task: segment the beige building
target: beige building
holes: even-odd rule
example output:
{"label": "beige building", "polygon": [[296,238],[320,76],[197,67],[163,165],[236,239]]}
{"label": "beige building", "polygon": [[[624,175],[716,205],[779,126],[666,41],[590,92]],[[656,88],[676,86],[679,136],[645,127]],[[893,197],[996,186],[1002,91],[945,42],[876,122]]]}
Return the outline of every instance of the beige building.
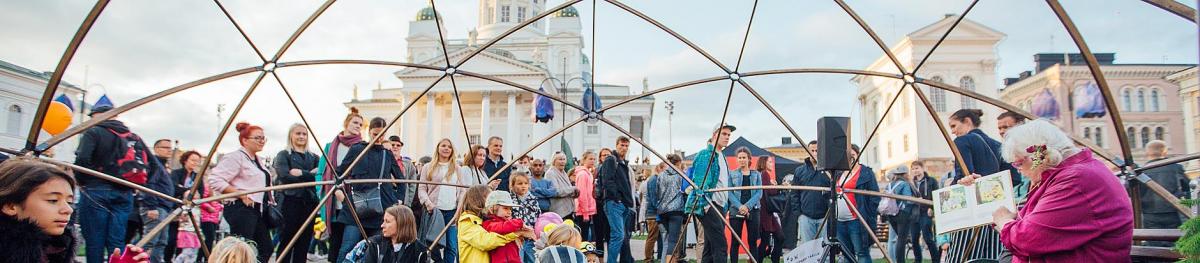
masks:
{"label": "beige building", "polygon": [[[874,167],[880,171],[894,168],[916,160],[925,161],[929,174],[939,177],[953,170],[950,147],[939,132],[933,130],[936,124],[915,93],[911,91],[903,92],[886,119],[881,119],[888,105],[903,84],[900,80],[878,77],[856,76],[851,82],[858,86],[859,122],[853,129],[865,139],[878,123],[879,130],[868,148],[863,150],[863,164]],[[996,69],[997,58],[996,49],[998,44],[1006,35],[969,19],[963,19],[951,34],[921,69],[918,76],[953,85],[977,92],[995,98],[998,84]],[[910,34],[889,48],[906,68],[911,69],[915,67],[956,19],[956,15],[948,15],[933,23]],[[918,86],[927,95],[937,114],[944,121],[956,110],[966,108],[979,108],[985,111],[985,118],[991,118],[1000,114],[997,110],[971,98],[923,85]],[[882,56],[864,70],[898,73],[896,66],[886,56]],[[984,121],[981,127],[987,134],[997,137],[994,121]]]}
{"label": "beige building", "polygon": [[[1035,54],[1036,70],[1022,73],[1020,77],[1006,79],[1007,86],[1000,92],[1000,98],[1004,101],[1022,108],[1044,119],[1048,119],[1072,134],[1093,143],[1116,156],[1120,156],[1120,146],[1109,114],[1103,109],[1104,104],[1090,72],[1079,54],[1060,54]],[[1171,155],[1194,151],[1185,147],[1186,136],[1182,116],[1179,85],[1168,80],[1168,76],[1190,67],[1190,65],[1152,64],[1114,64],[1115,54],[1098,52],[1096,56],[1120,111],[1131,146],[1136,163],[1146,162],[1144,147],[1149,140],[1163,140],[1168,143]],[[1092,108],[1091,116],[1082,114]]]}
{"label": "beige building", "polygon": [[[1200,152],[1200,147],[1197,140],[1200,139],[1200,84],[1197,77],[1198,72],[1196,66],[1191,68],[1169,75],[1166,79],[1179,86],[1179,95],[1183,114],[1185,146],[1182,150],[1187,153],[1193,153]],[[1194,178],[1200,175],[1200,163],[1193,161],[1185,164],[1190,177]]]}

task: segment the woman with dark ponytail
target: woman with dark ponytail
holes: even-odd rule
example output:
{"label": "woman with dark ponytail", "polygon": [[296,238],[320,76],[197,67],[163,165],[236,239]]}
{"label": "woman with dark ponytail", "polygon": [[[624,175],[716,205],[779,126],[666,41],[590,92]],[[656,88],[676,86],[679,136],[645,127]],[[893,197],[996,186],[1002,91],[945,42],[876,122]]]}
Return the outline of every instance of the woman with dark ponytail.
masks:
{"label": "woman with dark ponytail", "polygon": [[[396,162],[392,152],[382,145],[385,141],[384,129],[388,124],[383,118],[375,117],[369,123],[369,141],[361,141],[350,147],[337,169],[338,174],[348,174],[347,180],[364,179],[404,179],[403,171]],[[343,203],[343,207],[335,218],[335,222],[339,222],[348,226],[356,226],[355,218],[351,217],[350,209],[344,206],[356,205],[351,201],[361,201],[352,199],[361,197],[352,195],[356,193],[368,193],[373,191],[377,192],[381,204],[378,211],[368,211],[355,206],[358,221],[366,232],[366,237],[355,227],[349,227],[343,231],[338,257],[338,262],[348,262],[345,257],[354,247],[362,239],[379,234],[384,216],[383,209],[397,204],[404,194],[405,187],[396,185],[392,183],[368,183],[351,185],[336,190],[348,189],[352,192],[345,193],[346,199]],[[358,155],[364,151],[366,152],[354,167],[349,167]]]}
{"label": "woman with dark ponytail", "polygon": [[[950,131],[956,136],[954,143],[961,155],[962,161],[968,170],[964,172],[958,164],[954,163],[955,170],[954,183],[959,184],[972,182],[977,178],[1005,170],[1010,166],[1001,159],[1001,143],[991,138],[979,129],[983,112],[978,109],[962,109],[953,113],[948,122]],[[977,259],[998,259],[1003,248],[999,241],[999,233],[990,227],[982,226],[956,231],[950,233],[951,244],[947,262],[962,262]],[[1013,179],[1019,182],[1015,174]]]}

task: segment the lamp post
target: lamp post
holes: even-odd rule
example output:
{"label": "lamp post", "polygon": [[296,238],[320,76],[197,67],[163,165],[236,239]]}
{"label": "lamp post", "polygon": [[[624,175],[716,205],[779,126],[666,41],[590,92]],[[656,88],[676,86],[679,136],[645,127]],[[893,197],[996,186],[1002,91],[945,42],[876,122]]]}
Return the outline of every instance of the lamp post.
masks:
{"label": "lamp post", "polygon": [[669,148],[672,153],[674,153],[675,149],[673,146],[673,129],[672,122],[675,105],[674,107],[674,101],[665,101],[664,103],[665,108],[668,112],[668,134]]}

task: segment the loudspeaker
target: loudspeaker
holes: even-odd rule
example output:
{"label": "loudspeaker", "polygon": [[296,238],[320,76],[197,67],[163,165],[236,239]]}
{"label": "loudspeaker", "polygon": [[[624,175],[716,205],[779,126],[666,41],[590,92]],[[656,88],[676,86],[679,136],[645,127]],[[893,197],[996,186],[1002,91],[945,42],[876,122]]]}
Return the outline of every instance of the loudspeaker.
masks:
{"label": "loudspeaker", "polygon": [[850,147],[850,140],[849,135],[851,134],[849,117],[822,117],[817,121],[818,139],[818,160],[816,165],[816,169],[821,171],[834,170],[850,170],[851,165],[848,154]]}

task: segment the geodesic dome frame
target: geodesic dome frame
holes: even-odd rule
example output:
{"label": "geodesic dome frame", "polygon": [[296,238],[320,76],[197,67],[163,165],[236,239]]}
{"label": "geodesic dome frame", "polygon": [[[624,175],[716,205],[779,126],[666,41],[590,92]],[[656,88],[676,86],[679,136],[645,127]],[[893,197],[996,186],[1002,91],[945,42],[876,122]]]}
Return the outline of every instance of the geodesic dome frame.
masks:
{"label": "geodesic dome frame", "polygon": [[[67,46],[41,98],[24,149],[0,149],[3,152],[40,158],[43,151],[99,123],[132,109],[179,92],[219,80],[258,72],[258,76],[243,96],[219,133],[226,134],[250,96],[268,74],[272,75],[286,96],[315,142],[321,144],[289,90],[274,70],[281,68],[337,64],[392,66],[443,72],[417,96],[406,103],[384,129],[390,129],[413,105],[439,83],[448,78],[454,88],[454,100],[459,100],[456,76],[482,79],[543,96],[584,113],[527,148],[522,155],[527,154],[554,137],[583,122],[602,122],[639,143],[663,162],[667,159],[651,146],[602,115],[605,111],[651,95],[701,84],[729,80],[730,84],[719,124],[725,123],[735,86],[741,86],[773,114],[794,138],[801,138],[788,122],[743,78],[769,75],[821,73],[879,77],[903,81],[900,89],[891,100],[879,121],[885,120],[905,89],[914,92],[931,115],[960,167],[968,171],[958,150],[926,95],[917,85],[923,85],[956,93],[1031,118],[1035,116],[1019,108],[967,89],[919,77],[918,73],[928,59],[979,1],[973,0],[917,65],[911,69],[905,67],[864,20],[843,0],[834,0],[864,31],[898,69],[899,74],[862,70],[827,68],[794,68],[745,72],[739,71],[759,1],[754,1],[736,64],[730,67],[670,28],[618,0],[603,1],[641,19],[667,33],[707,59],[727,74],[670,85],[627,98],[599,109],[588,109],[557,96],[494,76],[457,69],[471,58],[517,31],[549,15],[584,1],[570,0],[542,12],[500,34],[458,61],[449,60],[442,22],[435,1],[428,1],[437,25],[444,67],[402,62],[375,60],[321,60],[281,61],[282,57],[302,33],[334,4],[336,0],[327,0],[296,29],[277,52],[268,58],[257,46],[219,0],[213,0],[231,24],[235,27],[263,64],[233,70],[193,81],[167,89],[98,115],[41,143],[39,137],[43,119],[66,70],[84,39],[110,0],[99,0],[92,8]],[[1057,0],[1046,0],[1048,6],[1063,25],[1082,54],[1091,73],[1100,89],[1120,144],[1120,160],[1089,142],[1072,136],[1077,143],[1093,150],[1100,157],[1120,168],[1119,176],[1128,181],[1144,184],[1169,201],[1181,212],[1189,217],[1193,216],[1176,198],[1140,172],[1153,168],[1200,158],[1200,153],[1191,153],[1138,167],[1133,161],[1131,147],[1117,105],[1096,59],[1071,19]],[[200,203],[255,193],[321,185],[327,185],[348,191],[347,185],[365,183],[397,183],[432,184],[456,187],[468,187],[463,185],[415,180],[378,179],[362,180],[346,180],[348,174],[341,174],[333,181],[280,185],[197,199],[194,185],[191,191],[194,195],[178,199],[90,169],[43,157],[47,161],[157,196],[181,205],[150,231],[151,235],[157,234],[171,221],[182,214],[190,214],[193,206]],[[1150,4],[1196,24],[1196,10],[1171,0],[1144,0]],[[762,189],[829,191],[825,188],[798,186],[720,187],[709,192]],[[929,200],[847,188],[848,192],[901,199],[931,206]],[[202,181],[223,137],[219,136],[209,150],[197,176]],[[321,197],[319,206],[305,219],[308,225],[335,191],[330,191]],[[469,143],[471,141],[460,102],[457,110]],[[864,143],[863,149],[870,145],[880,125],[876,124]],[[280,254],[285,254],[296,242],[298,235],[292,237]],[[349,167],[353,168],[363,157],[365,151],[354,158]],[[1134,208],[1138,211],[1138,195],[1133,194]],[[594,36],[596,16],[592,15],[592,32]],[[1136,191],[1134,183],[1128,183],[1129,191]],[[349,204],[350,213],[357,219],[353,206]],[[683,177],[689,185],[696,185],[690,178]],[[749,253],[753,253],[742,242],[738,242]],[[680,167],[669,165],[672,170],[681,171]],[[366,235],[360,222],[356,227]],[[320,149],[321,157],[327,157],[325,150]],[[601,1],[591,0],[593,8]],[[594,59],[595,48],[593,36],[592,55]],[[740,239],[736,231],[732,231],[734,238]],[[137,245],[143,245],[148,240],[141,240]],[[439,237],[447,232],[444,227]]]}

